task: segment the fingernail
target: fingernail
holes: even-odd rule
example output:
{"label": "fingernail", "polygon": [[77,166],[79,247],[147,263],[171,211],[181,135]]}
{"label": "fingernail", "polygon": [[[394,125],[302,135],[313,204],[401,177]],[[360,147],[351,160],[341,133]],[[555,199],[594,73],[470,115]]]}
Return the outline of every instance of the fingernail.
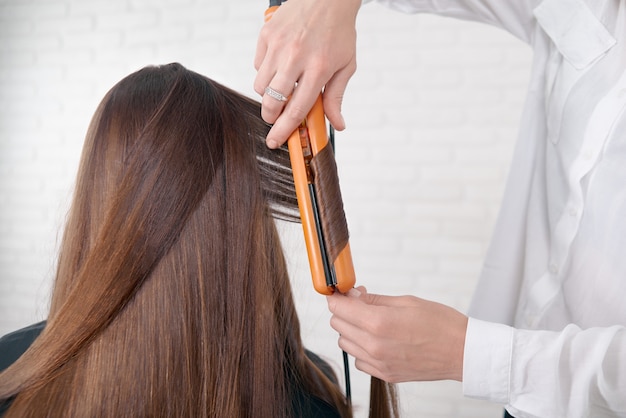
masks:
{"label": "fingernail", "polygon": [[357,297],[357,298],[361,296],[361,292],[358,290],[354,288],[351,288],[347,293],[348,296]]}
{"label": "fingernail", "polygon": [[274,141],[276,140],[268,139],[266,142],[266,146],[271,149],[275,149],[278,148],[278,142]]}

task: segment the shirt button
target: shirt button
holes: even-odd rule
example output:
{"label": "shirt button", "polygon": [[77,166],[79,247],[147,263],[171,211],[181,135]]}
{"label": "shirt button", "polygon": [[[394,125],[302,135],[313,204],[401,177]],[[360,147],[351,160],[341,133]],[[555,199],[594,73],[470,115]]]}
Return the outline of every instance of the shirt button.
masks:
{"label": "shirt button", "polygon": [[571,207],[568,211],[569,215],[573,217],[576,217],[578,215],[578,211],[575,207]]}

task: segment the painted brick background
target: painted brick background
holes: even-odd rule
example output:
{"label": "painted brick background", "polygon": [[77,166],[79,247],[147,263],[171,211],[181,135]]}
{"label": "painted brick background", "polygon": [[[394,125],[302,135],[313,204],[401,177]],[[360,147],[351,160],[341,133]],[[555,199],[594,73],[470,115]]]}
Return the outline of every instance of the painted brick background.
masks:
{"label": "painted brick background", "polygon": [[[510,35],[488,26],[431,16],[406,16],[371,3],[362,8],[358,21],[358,71],[350,83],[343,107],[348,129],[337,135],[337,157],[358,280],[373,293],[412,294],[444,303],[466,311],[494,222],[516,133],[531,58],[529,49]],[[146,65],[176,61],[255,98],[252,85],[255,74],[252,63],[265,2],[258,0],[219,1],[209,0],[0,0],[0,335],[45,317],[56,254],[83,140],[91,116],[106,91],[122,77]],[[334,332],[329,328],[325,298],[312,293],[299,226],[281,224],[306,344],[334,363],[340,373],[341,357]],[[458,381],[400,384],[403,412],[405,417],[501,417],[501,406],[463,398]],[[368,377],[352,368],[353,396],[358,418],[366,416]]]}

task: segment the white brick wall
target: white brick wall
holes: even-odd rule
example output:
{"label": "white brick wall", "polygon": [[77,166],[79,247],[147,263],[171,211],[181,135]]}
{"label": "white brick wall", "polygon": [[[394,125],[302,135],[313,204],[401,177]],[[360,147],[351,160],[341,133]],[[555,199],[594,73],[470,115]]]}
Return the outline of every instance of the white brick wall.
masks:
{"label": "white brick wall", "polygon": [[[337,134],[337,157],[358,280],[372,292],[416,295],[442,302],[466,310],[495,217],[512,148],[526,84],[530,58],[530,50],[509,35],[486,26],[430,16],[405,16],[370,3],[360,12],[358,48],[359,69],[349,85],[343,108],[349,130]],[[54,261],[87,124],[101,97],[119,79],[142,66],[176,61],[253,97],[254,70],[252,63],[256,41],[266,3],[260,0],[217,1],[183,0],[0,0],[0,335],[45,317]],[[285,239],[306,343],[340,367],[341,358],[323,297],[313,297],[299,226],[285,225]],[[452,382],[400,384],[404,417],[499,417],[502,407],[462,398],[460,383]],[[353,395],[359,417],[366,416],[368,378],[353,368]]]}

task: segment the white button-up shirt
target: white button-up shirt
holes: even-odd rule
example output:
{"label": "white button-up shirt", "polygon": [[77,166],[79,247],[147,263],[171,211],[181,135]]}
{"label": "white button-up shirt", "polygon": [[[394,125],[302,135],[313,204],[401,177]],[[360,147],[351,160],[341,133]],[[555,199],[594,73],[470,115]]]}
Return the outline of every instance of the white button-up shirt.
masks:
{"label": "white button-up shirt", "polygon": [[508,412],[517,417],[626,417],[626,0],[377,0],[402,12],[428,12],[488,23],[507,30],[530,45],[535,52],[528,95],[512,165],[499,216],[470,313],[464,357],[463,387],[465,395],[506,404]]}

